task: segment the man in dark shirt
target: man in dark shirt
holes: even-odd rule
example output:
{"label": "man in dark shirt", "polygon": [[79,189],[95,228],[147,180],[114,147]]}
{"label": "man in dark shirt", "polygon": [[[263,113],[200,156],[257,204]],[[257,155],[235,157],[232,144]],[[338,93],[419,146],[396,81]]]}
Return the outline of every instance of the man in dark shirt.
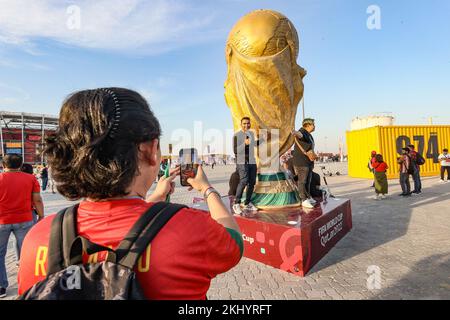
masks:
{"label": "man in dark shirt", "polygon": [[259,145],[260,141],[256,140],[254,133],[250,131],[251,125],[250,118],[246,117],[241,119],[241,130],[235,133],[233,139],[233,147],[236,158],[237,170],[240,180],[236,192],[235,202],[233,206],[233,209],[236,214],[243,214],[240,205],[244,189],[247,187],[246,192],[246,198],[244,203],[244,207],[246,210],[257,211],[258,209],[251,203],[251,199],[256,182],[257,168],[255,154],[255,147]]}
{"label": "man in dark shirt", "polygon": [[413,145],[408,145],[408,149],[410,150],[410,154],[413,170],[414,171],[412,175],[412,176],[414,183],[414,189],[412,193],[413,194],[420,194],[423,192],[421,191],[422,187],[420,173],[420,167],[418,163],[418,154],[415,150],[415,146]]}
{"label": "man in dark shirt", "polygon": [[[293,162],[295,173],[298,177],[298,187],[299,195],[303,207],[308,208],[313,208],[316,202],[311,195],[311,184],[314,162],[310,160],[306,153],[310,151],[314,152],[314,147],[315,145],[313,137],[311,133],[315,131],[315,123],[314,119],[306,118],[302,124],[302,128],[298,131],[291,132],[296,140],[293,156]],[[298,147],[299,143],[303,150]]]}
{"label": "man in dark shirt", "polygon": [[42,186],[42,191],[46,191],[47,186],[48,182],[48,169],[46,165],[47,164],[44,164],[40,174],[41,178]]}

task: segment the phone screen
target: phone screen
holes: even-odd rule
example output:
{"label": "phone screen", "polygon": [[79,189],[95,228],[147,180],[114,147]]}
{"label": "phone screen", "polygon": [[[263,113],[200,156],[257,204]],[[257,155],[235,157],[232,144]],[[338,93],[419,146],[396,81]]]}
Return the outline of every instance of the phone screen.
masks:
{"label": "phone screen", "polygon": [[199,164],[198,163],[197,155],[197,151],[194,147],[189,149],[184,149],[180,150],[179,154],[180,160],[180,182],[182,186],[191,186],[187,181],[188,178],[193,178],[196,176]]}

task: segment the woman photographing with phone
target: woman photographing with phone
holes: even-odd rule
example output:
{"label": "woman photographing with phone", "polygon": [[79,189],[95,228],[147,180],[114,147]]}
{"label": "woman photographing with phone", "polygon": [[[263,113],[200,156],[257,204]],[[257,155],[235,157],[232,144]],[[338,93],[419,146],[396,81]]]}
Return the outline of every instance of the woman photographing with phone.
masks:
{"label": "woman photographing with phone", "polygon": [[[161,131],[159,123],[143,96],[133,91],[121,88],[106,88],[76,92],[67,98],[60,111],[59,126],[55,136],[48,139],[45,153],[59,192],[68,199],[81,201],[76,211],[76,229],[78,234],[92,243],[115,250],[138,220],[154,206],[161,205],[175,189],[174,180],[180,172],[178,168],[171,170],[169,176],[160,179],[153,193],[146,198],[147,193],[158,174],[161,160],[160,139]],[[236,222],[222,202],[218,193],[211,185],[200,166],[196,177],[188,179],[189,184],[206,198],[210,213],[185,207],[178,211],[160,230],[141,255],[134,268],[139,283],[146,299],[205,299],[212,279],[219,274],[227,271],[236,265],[242,256],[243,246],[239,228]],[[24,251],[19,270],[19,294],[23,293],[38,282],[44,280],[48,273],[49,249],[49,236],[55,214],[47,217],[30,231],[24,242]],[[97,254],[83,257],[83,264],[103,261],[107,255],[104,251]]]}

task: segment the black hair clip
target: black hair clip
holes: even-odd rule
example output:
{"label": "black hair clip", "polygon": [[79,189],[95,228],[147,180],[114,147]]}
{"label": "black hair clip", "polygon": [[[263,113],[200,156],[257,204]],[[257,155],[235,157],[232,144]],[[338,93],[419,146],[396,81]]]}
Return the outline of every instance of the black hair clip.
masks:
{"label": "black hair clip", "polygon": [[119,100],[117,96],[113,90],[104,88],[102,90],[111,96],[114,102],[114,113],[113,120],[110,125],[109,127],[109,131],[108,135],[110,138],[114,138],[117,131],[120,123],[120,119],[121,111]]}

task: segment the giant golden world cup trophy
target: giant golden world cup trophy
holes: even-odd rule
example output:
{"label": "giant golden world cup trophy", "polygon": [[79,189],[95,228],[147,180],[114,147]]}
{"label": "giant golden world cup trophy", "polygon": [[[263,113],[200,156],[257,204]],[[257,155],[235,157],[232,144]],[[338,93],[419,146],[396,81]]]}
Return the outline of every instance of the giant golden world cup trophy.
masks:
{"label": "giant golden world cup trophy", "polygon": [[247,116],[251,119],[252,127],[258,133],[267,132],[265,142],[259,149],[257,162],[259,170],[258,179],[252,199],[253,203],[259,208],[267,209],[294,206],[300,205],[299,198],[294,186],[286,178],[279,165],[279,157],[291,148],[294,142],[291,133],[294,129],[298,103],[302,100],[304,87],[302,80],[307,72],[296,63],[299,52],[299,40],[297,32],[293,25],[283,14],[270,10],[257,10],[248,14],[239,20],[230,32],[226,46],[226,61],[228,66],[227,79],[225,83],[225,98],[232,114],[235,132],[240,130],[240,123],[242,118]]}

